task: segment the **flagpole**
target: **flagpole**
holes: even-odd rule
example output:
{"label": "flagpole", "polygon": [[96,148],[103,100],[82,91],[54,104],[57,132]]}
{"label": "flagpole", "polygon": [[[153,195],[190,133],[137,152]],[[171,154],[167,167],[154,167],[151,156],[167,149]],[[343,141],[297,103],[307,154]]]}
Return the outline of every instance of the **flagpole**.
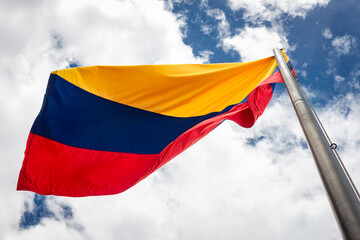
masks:
{"label": "flagpole", "polygon": [[273,51],[286,86],[289,95],[310,149],[314,159],[325,189],[335,217],[344,239],[360,239],[360,203],[359,198],[354,189],[355,188],[352,184],[327,140],[325,135],[304,97],[298,85],[292,75],[279,49],[274,48]]}

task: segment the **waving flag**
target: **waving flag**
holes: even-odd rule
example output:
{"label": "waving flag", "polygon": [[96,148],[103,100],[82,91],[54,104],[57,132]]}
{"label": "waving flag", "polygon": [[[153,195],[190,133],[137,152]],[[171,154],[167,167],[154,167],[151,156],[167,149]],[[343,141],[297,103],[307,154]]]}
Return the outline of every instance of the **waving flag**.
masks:
{"label": "waving flag", "polygon": [[272,96],[273,90],[273,83],[282,82],[282,76],[275,69],[277,65],[274,56],[256,61],[245,63],[162,65],[126,66],[105,66],[81,67],[55,71],[51,73],[42,108],[34,123],[28,138],[24,159],[17,186],[17,190],[29,190],[43,195],[82,196],[115,194],[126,190],[143,179],[203,137],[225,120],[232,120],[244,127],[251,127],[263,112]]}

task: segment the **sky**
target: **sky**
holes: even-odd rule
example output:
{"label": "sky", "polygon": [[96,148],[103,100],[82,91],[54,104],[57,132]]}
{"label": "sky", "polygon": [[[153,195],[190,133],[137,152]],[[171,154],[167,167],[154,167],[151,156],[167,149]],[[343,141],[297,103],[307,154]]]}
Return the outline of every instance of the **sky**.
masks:
{"label": "sky", "polygon": [[80,0],[76,1],[64,0],[51,1],[39,0],[0,0],[0,160],[0,239],[147,239],[342,239],[313,160],[284,86],[277,83],[273,99],[264,113],[252,128],[244,129],[231,122],[225,122],[203,139],[134,187],[118,195],[95,197],[74,198],[36,195],[32,192],[16,192],[17,179],[22,163],[27,137],[32,124],[40,109],[50,71],[77,66],[236,62],[250,61],[271,56],[273,47],[285,48],[301,82],[333,142],[337,143],[339,152],[355,184],[360,186],[360,123],[360,20],[358,16],[360,6],[356,0],[198,0]]}

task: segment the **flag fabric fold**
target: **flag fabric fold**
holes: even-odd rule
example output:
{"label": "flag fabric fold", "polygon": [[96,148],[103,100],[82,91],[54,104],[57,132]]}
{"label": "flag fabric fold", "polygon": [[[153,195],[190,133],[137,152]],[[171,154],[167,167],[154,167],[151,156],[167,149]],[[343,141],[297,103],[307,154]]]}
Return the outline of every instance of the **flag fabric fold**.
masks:
{"label": "flag fabric fold", "polygon": [[243,127],[251,127],[266,108],[273,94],[274,84],[283,81],[274,56],[256,61],[243,63],[120,66],[105,66],[83,67],[54,71],[50,76],[42,107],[31,129],[27,142],[23,164],[20,172],[17,189],[31,191],[45,195],[56,195],[77,197],[116,194],[122,192],[136,184],[206,135],[225,120],[231,120]]}

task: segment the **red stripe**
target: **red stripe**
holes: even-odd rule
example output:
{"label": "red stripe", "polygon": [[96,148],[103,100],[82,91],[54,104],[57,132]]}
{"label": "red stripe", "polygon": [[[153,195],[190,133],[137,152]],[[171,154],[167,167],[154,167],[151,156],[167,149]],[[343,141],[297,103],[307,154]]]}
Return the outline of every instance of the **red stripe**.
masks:
{"label": "red stripe", "polygon": [[89,150],[68,146],[46,138],[30,133],[24,161],[20,175],[17,189],[33,191],[45,195],[53,194],[51,195],[72,196],[77,197],[81,196],[115,194],[121,192],[136,184],[149,167],[158,156],[157,154],[151,155],[146,155]]}
{"label": "red stripe", "polygon": [[262,81],[258,86],[265,85],[265,84],[278,83],[283,83],[284,81],[280,72],[281,71],[277,71],[275,72],[270,76]]}

